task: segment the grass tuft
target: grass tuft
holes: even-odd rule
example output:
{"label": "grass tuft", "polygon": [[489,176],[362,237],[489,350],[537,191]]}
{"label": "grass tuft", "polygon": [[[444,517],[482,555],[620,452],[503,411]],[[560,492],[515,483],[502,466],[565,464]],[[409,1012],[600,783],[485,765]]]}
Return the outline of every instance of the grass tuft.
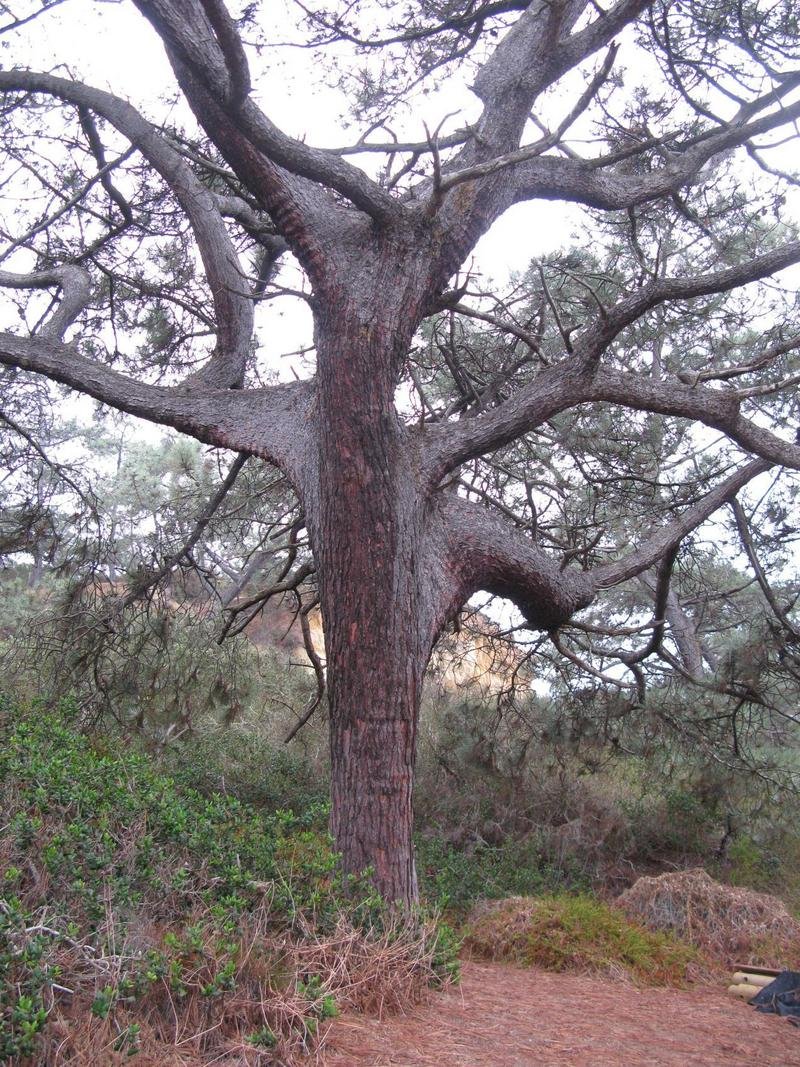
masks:
{"label": "grass tuft", "polygon": [[558,972],[566,971],[624,977],[643,985],[682,985],[686,980],[687,967],[697,955],[693,949],[664,934],[652,933],[629,919],[619,910],[586,895],[555,894],[536,898],[511,898],[481,906],[474,912],[465,934],[465,949],[478,958],[511,962]]}

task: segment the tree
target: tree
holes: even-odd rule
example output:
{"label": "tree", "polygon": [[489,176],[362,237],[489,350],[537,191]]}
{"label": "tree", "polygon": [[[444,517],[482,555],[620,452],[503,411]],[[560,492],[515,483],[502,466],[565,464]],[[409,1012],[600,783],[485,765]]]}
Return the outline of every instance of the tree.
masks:
{"label": "tree", "polygon": [[[154,127],[128,101],[70,78],[18,68],[1,72],[7,198],[29,188],[6,252],[27,268],[0,273],[0,284],[25,296],[29,327],[0,335],[1,363],[48,377],[103,403],[279,468],[296,491],[313,551],[294,584],[315,570],[326,635],[332,774],[332,828],[347,871],[373,867],[376,886],[390,899],[410,901],[416,894],[411,824],[415,740],[423,672],[439,634],[478,589],[512,600],[529,628],[553,635],[608,589],[649,574],[655,605],[646,657],[662,642],[672,566],[683,540],[756,478],[774,467],[800,469],[800,447],[794,441],[797,309],[773,282],[767,293],[782,317],[747,312],[736,291],[800,262],[787,204],[793,180],[768,149],[789,137],[800,114],[797,15],[790,3],[745,5],[729,0],[617,0],[606,8],[581,0],[525,0],[299,7],[312,55],[351,49],[361,65],[341,82],[353,96],[360,137],[345,149],[318,149],[281,131],[255,102],[249,66],[257,61],[258,7],[244,4],[236,19],[220,0],[135,0],[165,46],[180,91],[199,127],[195,134]],[[538,265],[506,299],[482,292],[465,265],[482,235],[515,204],[560,200],[587,208],[581,248]],[[314,326],[315,373],[305,381],[265,384],[254,350],[254,302],[282,292],[277,263],[287,255],[303,269]],[[470,77],[475,116],[456,132],[401,141],[390,117],[432,86],[460,75]],[[628,453],[586,439],[585,411],[603,414],[605,440],[627,441]],[[678,454],[667,484],[657,464],[637,474],[642,454],[660,458],[668,447]],[[650,90],[618,68],[622,54],[649,65]],[[256,280],[241,265],[252,254]]]}

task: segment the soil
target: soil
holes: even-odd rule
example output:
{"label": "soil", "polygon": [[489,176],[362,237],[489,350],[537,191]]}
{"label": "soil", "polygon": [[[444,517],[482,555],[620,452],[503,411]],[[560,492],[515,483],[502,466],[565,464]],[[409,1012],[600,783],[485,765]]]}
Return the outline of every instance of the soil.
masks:
{"label": "soil", "polygon": [[326,1042],[325,1067],[737,1067],[800,1067],[800,1030],[779,1016],[762,1014],[720,989],[701,987],[689,990],[636,988],[622,981],[523,970],[504,965],[466,962],[461,983],[405,1015],[381,1020],[347,1015],[333,1024]]}

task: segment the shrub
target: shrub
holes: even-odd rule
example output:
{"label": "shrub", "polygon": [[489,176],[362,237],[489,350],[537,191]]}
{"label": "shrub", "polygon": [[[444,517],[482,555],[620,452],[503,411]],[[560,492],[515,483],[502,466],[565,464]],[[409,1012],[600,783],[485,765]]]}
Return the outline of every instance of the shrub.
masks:
{"label": "shrub", "polygon": [[417,868],[422,895],[437,907],[462,918],[478,900],[503,898],[512,895],[532,895],[558,889],[576,890],[587,887],[586,875],[577,864],[563,863],[555,866],[550,860],[547,851],[538,837],[532,836],[523,840],[510,839],[495,847],[484,846],[471,849],[458,849],[436,837],[419,837],[417,844]]}
{"label": "shrub", "polygon": [[512,961],[525,966],[536,966],[549,970],[626,976],[644,985],[679,985],[685,981],[687,966],[696,955],[691,948],[664,934],[652,933],[629,919],[619,910],[587,895],[558,894],[534,898],[513,898],[479,907],[473,915],[465,934],[465,947],[476,956],[487,959]]}
{"label": "shrub", "polygon": [[325,770],[296,751],[262,737],[249,725],[221,727],[204,723],[195,736],[166,748],[161,759],[177,781],[205,794],[225,793],[265,811],[292,810],[297,817],[320,816],[325,823],[328,797],[327,777]]}
{"label": "shrub", "polygon": [[[366,879],[344,879],[318,811],[261,813],[231,796],[201,793],[160,772],[150,758],[99,738],[95,744],[75,728],[75,707],[21,709],[7,702],[0,707],[0,802],[4,821],[0,849],[0,1058],[34,1057],[37,1064],[125,1062],[129,1054],[142,1050],[157,1063],[215,1061],[234,1055],[242,1065],[261,1063],[274,1053],[285,1062],[316,1047],[322,1026],[342,1004],[358,1004],[366,972],[375,990],[399,977],[396,1000],[419,998],[430,983],[445,980],[454,949],[424,914],[399,925]],[[173,1046],[176,1028],[184,1035],[180,1056]]]}

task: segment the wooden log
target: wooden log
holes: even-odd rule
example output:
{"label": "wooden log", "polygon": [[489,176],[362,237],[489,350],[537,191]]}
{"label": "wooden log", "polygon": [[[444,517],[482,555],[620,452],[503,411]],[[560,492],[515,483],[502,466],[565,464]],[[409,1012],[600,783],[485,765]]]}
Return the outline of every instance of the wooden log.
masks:
{"label": "wooden log", "polygon": [[780,969],[776,969],[761,967],[751,965],[735,964],[735,970],[750,974],[775,977],[782,973]]}
{"label": "wooden log", "polygon": [[754,985],[762,988],[770,984],[774,980],[774,976],[768,975],[763,975],[745,971],[736,971],[733,976],[733,982],[736,984],[745,984]]}
{"label": "wooden log", "polygon": [[728,987],[728,992],[732,995],[742,999],[748,1000],[754,996],[760,991],[762,987],[757,986],[746,983],[736,983]]}

